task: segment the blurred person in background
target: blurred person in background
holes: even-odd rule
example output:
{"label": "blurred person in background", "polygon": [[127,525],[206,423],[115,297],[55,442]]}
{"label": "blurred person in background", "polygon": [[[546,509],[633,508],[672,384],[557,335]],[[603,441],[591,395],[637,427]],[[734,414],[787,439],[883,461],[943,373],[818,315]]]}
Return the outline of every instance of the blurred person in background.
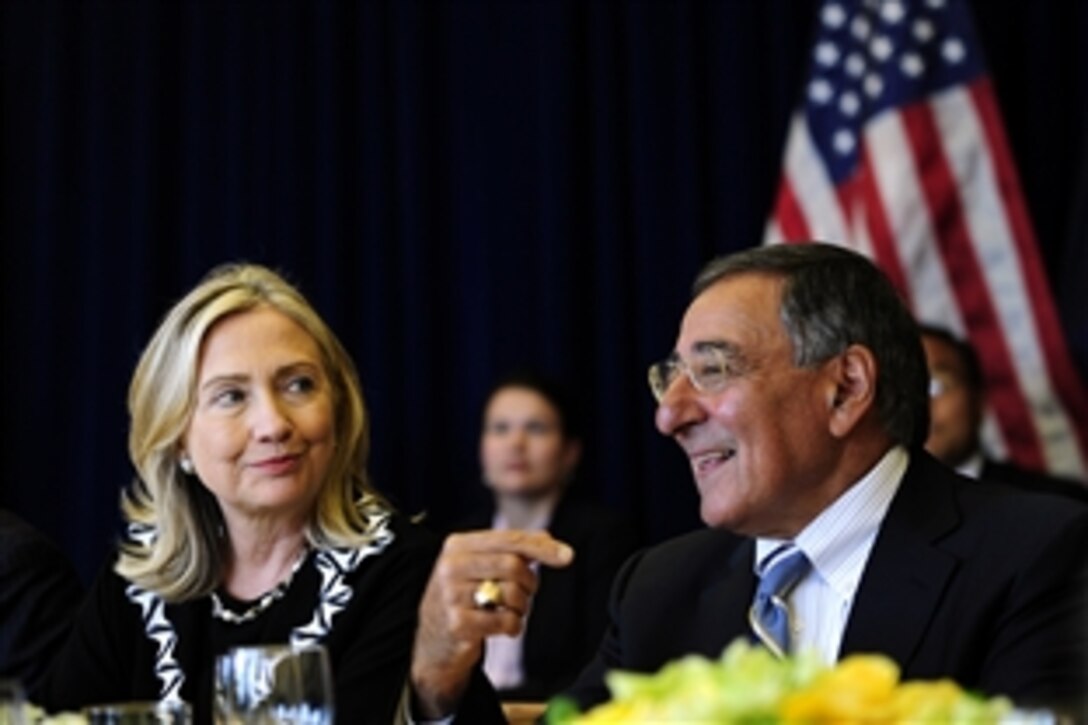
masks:
{"label": "blurred person in background", "polygon": [[0,509],[0,679],[13,680],[33,699],[36,695],[46,669],[63,645],[83,596],[83,585],[71,562],[49,538],[10,511]]}
{"label": "blurred person in background", "polygon": [[489,391],[483,408],[479,452],[483,481],[492,494],[487,506],[457,526],[457,530],[483,529],[545,531],[574,548],[578,555],[570,566],[559,569],[538,569],[539,584],[523,631],[517,636],[495,635],[487,639],[483,669],[504,700],[545,700],[570,683],[591,656],[605,625],[608,590],[616,570],[638,544],[634,526],[626,517],[588,500],[572,487],[582,452],[582,437],[571,399],[558,383],[535,370],[519,370],[502,377]]}
{"label": "blurred person in background", "polygon": [[920,332],[930,377],[930,426],[925,449],[944,463],[971,478],[1005,483],[1027,490],[1057,493],[1088,502],[1088,484],[1029,469],[1009,461],[999,460],[986,451],[981,440],[985,401],[985,382],[980,362],[973,346],[947,329],[932,325],[919,325]]}

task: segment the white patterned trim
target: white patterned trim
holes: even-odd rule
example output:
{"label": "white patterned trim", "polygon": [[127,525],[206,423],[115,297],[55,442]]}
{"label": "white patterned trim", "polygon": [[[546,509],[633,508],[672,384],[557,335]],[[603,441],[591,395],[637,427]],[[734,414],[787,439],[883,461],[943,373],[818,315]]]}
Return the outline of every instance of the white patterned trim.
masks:
{"label": "white patterned trim", "polygon": [[319,550],[315,556],[315,562],[321,577],[318,603],[310,622],[293,630],[290,639],[292,645],[314,644],[323,639],[331,628],[333,618],[347,607],[354,593],[352,588],[344,582],[344,577],[356,569],[363,560],[384,550],[396,538],[388,527],[389,514],[385,513],[375,522],[372,540],[361,548],[340,548]]}
{"label": "white patterned trim", "polygon": [[166,702],[181,703],[180,691],[185,676],[174,656],[177,640],[177,636],[172,623],[165,617],[165,604],[158,595],[134,585],[130,585],[125,589],[126,596],[140,607],[147,635],[157,646],[155,673],[161,682],[160,699]]}
{"label": "white patterned trim", "polygon": [[158,536],[157,527],[151,524],[140,522],[130,522],[127,527],[127,531],[128,537],[138,543],[141,547],[148,548],[152,547]]}
{"label": "white patterned trim", "polygon": [[[336,548],[318,549],[314,558],[321,580],[317,604],[310,622],[293,629],[288,640],[293,645],[313,644],[323,639],[331,629],[333,618],[347,607],[354,594],[352,587],[344,582],[345,576],[355,570],[366,558],[384,551],[396,536],[389,528],[390,512],[376,513],[370,512],[370,542],[360,548]],[[161,683],[160,700],[181,703],[180,691],[185,679],[185,674],[174,657],[178,638],[172,622],[166,617],[164,602],[158,595],[132,584],[125,589],[126,598],[140,607],[147,637],[156,644],[157,650],[154,671]],[[158,535],[155,527],[142,524],[129,524],[129,535],[144,545],[150,545]]]}

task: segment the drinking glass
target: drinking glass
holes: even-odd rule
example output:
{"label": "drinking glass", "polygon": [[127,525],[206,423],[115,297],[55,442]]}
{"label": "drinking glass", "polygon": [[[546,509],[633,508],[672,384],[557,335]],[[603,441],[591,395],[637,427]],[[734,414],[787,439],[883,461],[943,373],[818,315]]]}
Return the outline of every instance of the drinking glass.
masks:
{"label": "drinking glass", "polygon": [[94,705],[84,708],[83,713],[88,725],[191,725],[192,721],[191,707],[186,703],[166,701],[132,701]]}
{"label": "drinking glass", "polygon": [[331,673],[327,650],[321,645],[265,645],[234,648],[217,659],[215,674],[215,720],[218,725],[332,725],[334,712]]}
{"label": "drinking glass", "polygon": [[23,725],[27,722],[26,703],[23,689],[19,681],[11,679],[0,679],[0,725]]}

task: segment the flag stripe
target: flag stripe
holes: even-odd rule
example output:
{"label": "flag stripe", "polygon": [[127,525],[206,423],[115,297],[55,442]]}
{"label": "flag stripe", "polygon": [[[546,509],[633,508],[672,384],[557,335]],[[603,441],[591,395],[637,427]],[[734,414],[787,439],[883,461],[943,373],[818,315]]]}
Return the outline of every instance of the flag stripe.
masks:
{"label": "flag stripe", "polygon": [[1036,243],[1005,136],[1000,121],[990,81],[986,80],[972,87],[971,92],[993,160],[1013,236],[1017,246],[1021,269],[1027,284],[1032,312],[1042,340],[1047,370],[1055,386],[1067,404],[1066,409],[1072,419],[1072,432],[1077,436],[1081,453],[1088,450],[1088,393],[1073,365],[1056,312],[1052,304],[1045,275],[1035,253]]}
{"label": "flag stripe", "polygon": [[945,152],[963,199],[965,220],[983,274],[982,281],[994,306],[1001,334],[1010,351],[1010,360],[1015,377],[1003,383],[1016,386],[1028,410],[1042,457],[1048,468],[1059,467],[1061,461],[1079,459],[1078,442],[1072,434],[1072,421],[1060,405],[1031,405],[1032,401],[1058,399],[1047,371],[1046,348],[1040,336],[1037,316],[1032,315],[1036,294],[1030,290],[1025,276],[1024,247],[1015,237],[1006,212],[1007,200],[988,145],[983,142],[985,138],[972,86],[964,90],[938,95],[931,104]]}
{"label": "flag stripe", "polygon": [[811,139],[808,127],[803,115],[796,115],[792,123],[786,155],[786,176],[789,180],[796,201],[808,228],[808,239],[840,240],[849,238],[847,225],[834,189],[825,167]]}
{"label": "flag stripe", "polygon": [[972,342],[983,359],[987,360],[986,374],[991,392],[989,399],[995,409],[1011,454],[1027,465],[1038,468],[1045,464],[1040,442],[1031,423],[1030,411],[1016,381],[1011,359],[993,303],[983,282],[984,275],[967,228],[962,200],[953,174],[940,142],[941,137],[931,107],[926,103],[916,103],[903,107],[900,112],[937,241]]}
{"label": "flag stripe", "polygon": [[780,183],[777,200],[775,216],[778,228],[777,233],[781,235],[783,239],[807,239],[812,238],[802,210],[797,202],[797,198],[793,191],[789,178],[784,176]]}
{"label": "flag stripe", "polygon": [[876,260],[902,294],[907,304],[913,306],[914,295],[895,246],[895,239],[888,221],[886,208],[876,183],[875,172],[872,166],[872,154],[868,151],[867,144],[863,147],[859,168],[854,181],[859,196],[856,214],[863,217],[866,223],[866,231]]}
{"label": "flag stripe", "polygon": [[[873,173],[874,183],[894,235],[898,259],[909,285],[914,312],[920,321],[943,327],[966,339],[967,331],[937,246],[928,213],[917,213],[926,206],[910,155],[902,151],[910,147],[899,113],[887,112],[873,119],[866,127],[867,159]],[[987,406],[982,424],[983,436],[993,454],[1007,456],[1007,446],[993,410]]]}
{"label": "flag stripe", "polygon": [[965,329],[942,259],[937,248],[934,232],[927,213],[918,213],[925,208],[925,202],[910,154],[902,152],[910,146],[899,113],[887,113],[873,120],[866,128],[866,143],[869,150],[867,161],[871,170],[878,197],[882,200],[884,213],[893,232],[898,262],[907,280],[916,313],[924,322],[939,323],[962,335]]}
{"label": "flag stripe", "polygon": [[791,120],[783,164],[783,178],[765,240],[822,239],[847,245],[874,259],[903,292],[919,320],[944,326],[971,341],[979,353],[990,399],[982,432],[989,453],[1008,453],[1017,463],[1082,478],[1088,471],[1088,392],[1074,369],[1049,292],[984,63],[972,26],[969,7],[963,2],[874,3],[869,0],[825,0],[817,17],[819,31],[800,107]]}

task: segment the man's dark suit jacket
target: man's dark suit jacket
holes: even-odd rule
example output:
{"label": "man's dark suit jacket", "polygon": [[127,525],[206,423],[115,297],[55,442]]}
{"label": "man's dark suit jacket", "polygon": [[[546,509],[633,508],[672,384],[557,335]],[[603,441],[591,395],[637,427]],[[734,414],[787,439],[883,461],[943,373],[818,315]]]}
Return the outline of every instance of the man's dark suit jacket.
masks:
{"label": "man's dark suit jacket", "polygon": [[[887,514],[862,577],[844,633],[840,654],[881,652],[898,661],[905,679],[953,678],[963,686],[990,694],[1006,693],[1019,704],[1048,704],[1082,709],[1088,669],[1088,508],[1075,501],[1042,494],[1026,494],[998,485],[982,486],[951,471],[926,454],[916,452]],[[611,625],[597,655],[568,692],[584,708],[608,698],[602,675],[612,667],[653,673],[669,660],[693,652],[716,658],[733,638],[749,636],[745,617],[757,583],[753,570],[753,540],[710,529],[681,536],[632,557],[617,576],[610,604]]]}
{"label": "man's dark suit jacket", "polygon": [[[559,501],[547,530],[552,536],[571,545],[575,551],[575,558],[571,565],[562,569],[540,568],[539,584],[526,625],[523,643],[523,666],[527,681],[522,686],[498,693],[505,700],[544,700],[569,685],[595,652],[606,626],[608,593],[617,570],[637,546],[636,530],[631,522],[614,512],[567,494]],[[458,526],[458,530],[490,528],[494,512],[489,507]]]}

